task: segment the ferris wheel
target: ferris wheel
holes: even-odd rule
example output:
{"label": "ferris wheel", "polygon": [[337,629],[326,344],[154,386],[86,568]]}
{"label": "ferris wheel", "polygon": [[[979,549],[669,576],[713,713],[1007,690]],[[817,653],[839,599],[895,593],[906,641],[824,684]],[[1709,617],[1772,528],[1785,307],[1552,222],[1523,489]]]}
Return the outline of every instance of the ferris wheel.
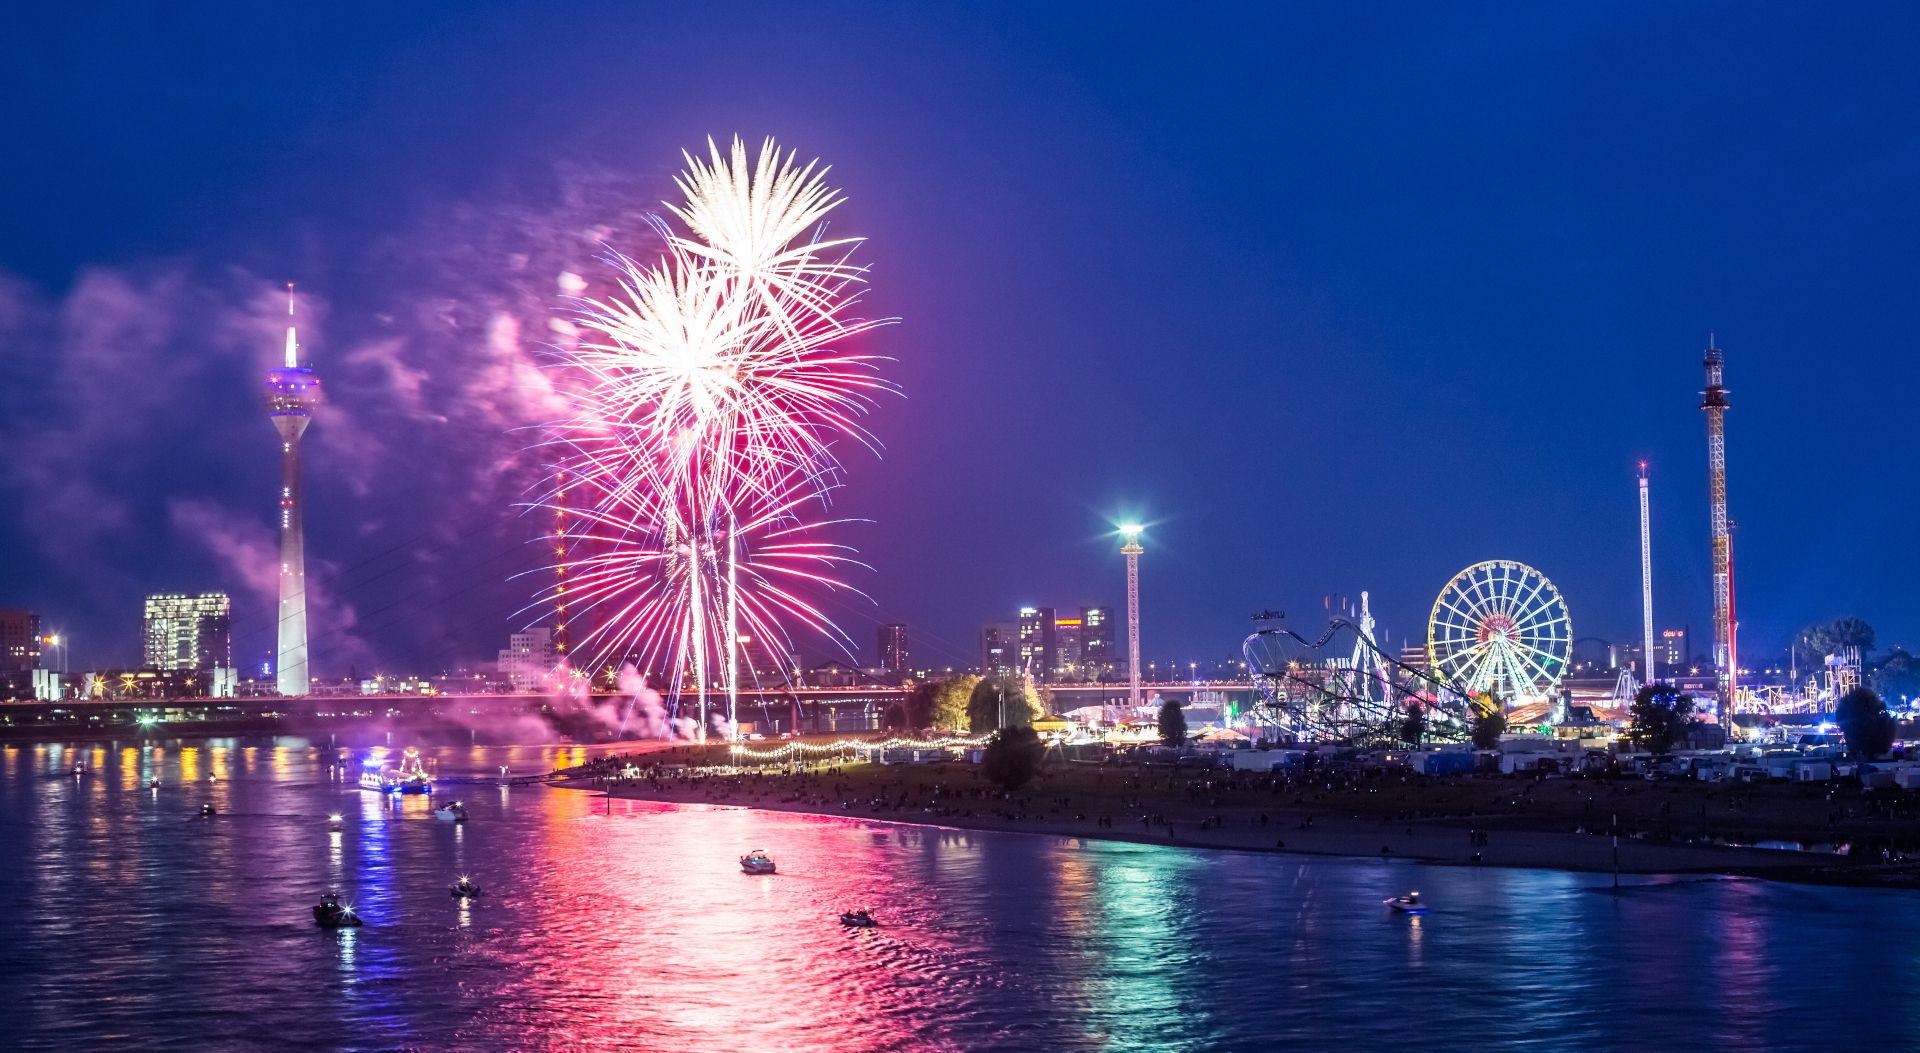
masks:
{"label": "ferris wheel", "polygon": [[1488,691],[1509,705],[1548,698],[1566,673],[1572,640],[1568,608],[1556,587],[1540,572],[1516,561],[1496,560],[1475,564],[1458,573],[1439,594],[1429,618],[1427,651],[1432,669],[1474,696]]}

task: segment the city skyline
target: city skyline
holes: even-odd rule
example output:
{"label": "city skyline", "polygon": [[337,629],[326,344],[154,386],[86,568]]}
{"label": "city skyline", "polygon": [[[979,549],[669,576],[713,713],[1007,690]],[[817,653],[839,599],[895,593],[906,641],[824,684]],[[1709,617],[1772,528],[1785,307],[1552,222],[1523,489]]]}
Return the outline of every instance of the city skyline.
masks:
{"label": "city skyline", "polygon": [[[895,359],[908,400],[876,411],[885,455],[856,464],[835,504],[873,572],[852,582],[875,599],[828,598],[855,641],[904,622],[927,663],[967,663],[982,620],[1036,601],[1117,602],[1124,586],[1110,528],[1136,516],[1150,527],[1141,585],[1146,655],[1233,653],[1254,609],[1281,608],[1310,628],[1325,597],[1370,593],[1390,645],[1420,637],[1431,599],[1459,568],[1486,559],[1518,559],[1555,580],[1581,626],[1620,643],[1641,621],[1633,472],[1644,459],[1654,474],[1652,578],[1657,619],[1708,638],[1712,605],[1699,361],[1711,331],[1726,354],[1742,657],[1774,654],[1802,624],[1855,613],[1880,627],[1882,650],[1920,629],[1906,585],[1920,568],[1899,534],[1906,499],[1857,519],[1829,495],[1831,479],[1897,478],[1914,365],[1894,355],[1915,264],[1894,233],[1910,215],[1898,143],[1875,138],[1914,78],[1888,44],[1856,28],[1777,11],[1732,28],[1705,14],[1641,8],[1625,43],[1646,76],[1606,97],[1585,127],[1537,136],[1543,106],[1495,90],[1516,81],[1574,93],[1621,43],[1576,14],[1547,14],[1567,65],[1547,74],[1537,33],[1524,43],[1472,15],[1430,15],[1384,30],[1373,51],[1296,54],[1273,84],[1223,85],[1202,59],[1224,28],[1205,19],[1173,27],[1132,84],[1108,60],[1162,28],[1120,17],[1086,55],[1070,53],[1071,19],[1044,15],[983,86],[990,126],[904,68],[938,68],[979,30],[872,24],[829,46],[881,57],[825,74],[846,88],[887,77],[907,98],[817,108],[752,80],[704,113],[603,134],[612,111],[589,106],[551,130],[509,119],[521,150],[471,153],[455,169],[398,138],[400,116],[367,122],[348,147],[379,164],[293,172],[245,133],[283,121],[364,118],[363,104],[271,83],[235,137],[206,123],[243,65],[170,100],[128,100],[144,118],[182,130],[167,140],[68,139],[84,94],[6,114],[13,140],[42,145],[0,175],[8,189],[31,196],[56,156],[107,173],[138,149],[154,178],[97,184],[88,216],[53,208],[0,250],[0,353],[7,355],[8,516],[0,517],[0,605],[35,610],[73,642],[75,664],[124,664],[139,654],[138,598],[173,588],[233,593],[236,664],[253,671],[271,651],[272,478],[250,386],[276,353],[284,281],[301,282],[304,338],[328,365],[329,421],[310,435],[308,540],[319,673],[485,662],[522,617],[537,525],[513,514],[532,472],[515,429],[540,416],[538,334],[567,265],[593,255],[589,225],[628,230],[672,188],[664,158],[713,136],[778,131],[836,166],[881,277],[872,310],[906,320],[864,346]],[[1380,222],[1381,183],[1327,184],[1299,158],[1379,159],[1357,123],[1439,157]],[[1789,41],[1814,82],[1854,109],[1795,99],[1781,147],[1759,101],[1695,100],[1706,81],[1764,92]],[[1291,89],[1313,77],[1364,80],[1377,64],[1431,89],[1417,114],[1387,112],[1363,89],[1335,105]],[[995,192],[989,131],[1076,175],[1066,183],[1030,173],[1032,194]],[[305,57],[267,49],[244,58],[336,73],[376,59],[362,44],[320,32]],[[1240,101],[1152,142],[1102,132],[1188,107],[1222,90]],[[1801,210],[1802,185],[1752,162],[1759,145],[1807,153],[1830,212]],[[214,148],[254,165],[219,212],[188,174]],[[964,149],[922,132],[883,142],[871,129],[913,103],[934,106]],[[86,392],[103,366],[148,377],[107,422]],[[1428,37],[1485,34],[1514,43],[1444,67],[1422,49]],[[1131,250],[1142,233],[1179,261],[1169,300]],[[1270,135],[1210,166],[1201,161],[1253,117]],[[1735,193],[1704,171],[1661,164],[1702,154],[1728,157]],[[1019,427],[959,432],[968,411],[991,404]],[[743,43],[779,70],[777,16]],[[1731,56],[1707,72],[1681,56],[1709,38]],[[1049,84],[1056,60],[1086,78],[1083,98]],[[931,198],[969,201],[964,222],[915,206]],[[134,45],[109,36],[86,46],[106,66]],[[550,64],[515,52],[498,67],[539,76]],[[1857,434],[1842,444],[1822,422],[1845,409]],[[1633,162],[1588,152],[1592,143],[1634,143]],[[1273,29],[1312,28],[1311,16],[1271,15]],[[246,18],[205,31],[252,40]],[[608,105],[643,87],[606,81]],[[1160,192],[1172,207],[1143,213],[1133,204]],[[1154,410],[1205,404],[1199,418]]]}

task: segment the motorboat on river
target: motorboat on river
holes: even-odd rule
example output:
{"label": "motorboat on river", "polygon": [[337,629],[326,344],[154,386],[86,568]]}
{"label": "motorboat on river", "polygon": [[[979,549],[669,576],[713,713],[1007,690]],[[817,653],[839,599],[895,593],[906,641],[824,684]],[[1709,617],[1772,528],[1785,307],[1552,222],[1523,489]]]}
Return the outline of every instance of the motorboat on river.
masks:
{"label": "motorboat on river", "polygon": [[408,747],[403,751],[398,765],[390,764],[384,751],[377,752],[364,759],[359,783],[362,788],[384,793],[403,794],[432,794],[432,782],[416,747]]}
{"label": "motorboat on river", "polygon": [[741,869],[748,874],[776,874],[776,864],[763,850],[755,850],[739,858]]}
{"label": "motorboat on river", "polygon": [[1426,909],[1426,904],[1421,898],[1419,892],[1415,891],[1403,896],[1393,897],[1383,901],[1384,905],[1397,912],[1409,914],[1423,914]]}
{"label": "motorboat on river", "polygon": [[482,888],[471,881],[469,877],[462,876],[456,884],[450,888],[450,895],[457,899],[475,899],[484,894]]}
{"label": "motorboat on river", "polygon": [[330,929],[357,927],[364,923],[351,907],[342,904],[337,892],[329,892],[322,896],[319,902],[312,908],[316,924],[320,927]]}
{"label": "motorboat on river", "polygon": [[437,819],[449,821],[464,822],[469,818],[467,811],[459,801],[453,801],[434,810],[434,814]]}
{"label": "motorboat on river", "polygon": [[866,908],[861,910],[841,912],[840,922],[843,926],[851,928],[877,928],[879,924]]}

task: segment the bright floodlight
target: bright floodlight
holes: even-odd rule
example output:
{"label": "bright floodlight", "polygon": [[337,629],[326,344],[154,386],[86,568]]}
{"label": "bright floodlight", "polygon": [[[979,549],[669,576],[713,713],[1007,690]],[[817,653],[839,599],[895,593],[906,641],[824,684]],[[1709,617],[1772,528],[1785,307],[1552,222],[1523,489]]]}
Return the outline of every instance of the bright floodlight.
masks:
{"label": "bright floodlight", "polygon": [[1143,531],[1144,527],[1138,524],[1129,523],[1120,526],[1119,530],[1130,539],[1136,539]]}

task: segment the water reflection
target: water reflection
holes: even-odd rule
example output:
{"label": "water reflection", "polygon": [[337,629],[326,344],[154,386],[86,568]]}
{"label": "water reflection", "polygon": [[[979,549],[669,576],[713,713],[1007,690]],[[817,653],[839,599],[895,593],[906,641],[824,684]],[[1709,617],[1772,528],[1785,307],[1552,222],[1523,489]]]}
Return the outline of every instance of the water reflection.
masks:
{"label": "water reflection", "polygon": [[[471,823],[438,822],[427,799],[362,792],[335,752],[295,740],[0,748],[0,890],[20,913],[0,953],[0,975],[32,992],[0,1019],[0,1048],[106,1048],[130,1033],[151,1044],[223,1049],[272,1039],[280,1048],[777,1048],[784,1051],[1392,1048],[1460,1040],[1496,1048],[1626,1049],[1651,1033],[1673,1048],[1903,1047],[1920,979],[1912,895],[1688,879],[1636,881],[1619,896],[1589,892],[1596,879],[1573,875],[1185,851],[1166,847],[885,826],[848,819],[620,802],[539,787],[461,792]],[[434,755],[442,773],[538,770],[575,751],[456,747]],[[365,929],[319,932],[307,908],[332,886],[366,916]],[[1899,1008],[1837,1020],[1828,1008],[1863,990],[1881,992]],[[1434,905],[1426,916],[1394,916],[1380,902],[1415,887]],[[758,847],[777,858],[777,876],[742,875],[736,857]],[[884,927],[847,932],[837,911],[871,905]],[[487,890],[479,902],[450,897],[448,884],[467,874]]]}

